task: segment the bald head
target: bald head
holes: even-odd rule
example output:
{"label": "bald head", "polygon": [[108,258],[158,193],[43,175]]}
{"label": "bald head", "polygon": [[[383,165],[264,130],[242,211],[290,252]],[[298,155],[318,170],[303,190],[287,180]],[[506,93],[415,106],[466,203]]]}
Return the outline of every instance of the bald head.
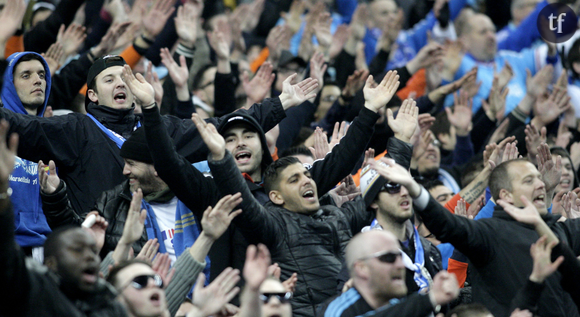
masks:
{"label": "bald head", "polygon": [[372,231],[363,232],[358,234],[353,237],[347,246],[345,253],[346,260],[349,270],[352,270],[355,262],[362,258],[385,250],[390,246],[396,250],[398,249],[399,244],[397,238],[391,232],[382,230],[370,230]]}

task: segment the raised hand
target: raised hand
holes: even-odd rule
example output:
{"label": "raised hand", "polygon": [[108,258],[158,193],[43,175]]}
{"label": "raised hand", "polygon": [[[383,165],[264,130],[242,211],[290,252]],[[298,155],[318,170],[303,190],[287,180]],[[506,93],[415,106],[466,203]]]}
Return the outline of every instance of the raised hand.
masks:
{"label": "raised hand", "polygon": [[308,78],[298,83],[293,85],[292,82],[298,75],[295,73],[287,78],[283,83],[283,90],[279,97],[283,107],[285,111],[286,110],[294,106],[299,105],[308,100],[316,96],[315,92],[319,85],[317,80],[312,78]]}
{"label": "raised hand", "polygon": [[501,199],[498,200],[497,203],[499,205],[513,218],[517,221],[535,226],[543,221],[536,207],[523,195],[520,197],[524,205],[524,208],[520,208],[516,207],[509,203]]}
{"label": "raised hand", "polygon": [[15,34],[17,30],[21,27],[22,21],[26,11],[27,5],[24,0],[9,0],[11,1],[6,1],[4,7],[0,13],[0,21],[2,21],[2,26],[0,29],[0,56],[4,56],[4,50],[6,42],[11,36]]}
{"label": "raised hand", "polygon": [[505,114],[505,105],[507,96],[509,92],[509,88],[500,89],[499,78],[495,75],[492,83],[492,87],[488,99],[489,99],[489,103],[482,99],[482,105],[489,119],[493,121],[500,121],[504,118]]}
{"label": "raised hand", "polygon": [[315,159],[315,160],[320,159],[324,159],[324,158],[331,150],[329,146],[328,140],[327,136],[323,133],[321,128],[319,127],[318,126],[314,132],[314,146],[309,148],[309,149],[312,153]]}
{"label": "raised hand", "polygon": [[143,233],[144,226],[147,215],[147,211],[145,209],[141,209],[141,205],[143,197],[143,194],[140,188],[134,192],[129,209],[127,212],[127,218],[124,226],[122,235],[120,239],[120,243],[129,244],[129,245],[140,239]]}
{"label": "raised hand", "polygon": [[144,34],[143,35],[150,40],[153,40],[163,29],[168,19],[173,13],[175,11],[174,4],[175,0],[157,0],[147,14],[143,19]]}
{"label": "raised hand", "polygon": [[8,180],[13,171],[15,162],[15,157],[17,152],[18,142],[18,136],[15,132],[10,135],[8,147],[6,143],[8,130],[9,130],[9,124],[5,119],[0,119],[0,189],[3,194],[8,190],[9,184]]}
{"label": "raised hand", "polygon": [[180,56],[180,64],[178,65],[173,58],[171,54],[167,48],[162,48],[160,53],[161,59],[162,64],[166,67],[171,78],[177,88],[187,87],[187,82],[189,75],[189,70],[187,66],[186,61],[184,56]]}
{"label": "raised hand", "polygon": [[546,100],[539,100],[534,104],[533,108],[535,116],[532,121],[539,127],[545,126],[557,119],[560,115],[571,107],[569,102],[571,98],[567,95],[567,91],[559,87],[555,87],[552,93]]}
{"label": "raised hand", "polygon": [[221,198],[213,208],[210,205],[204,212],[201,222],[204,234],[211,239],[216,240],[225,232],[234,218],[242,212],[242,209],[232,210],[242,202],[241,193],[237,193],[233,195],[227,195]]}
{"label": "raised hand", "polygon": [[421,133],[421,134],[416,143],[414,143],[413,151],[412,156],[412,160],[414,161],[421,157],[426,151],[428,146],[435,140],[435,136],[431,130],[426,130]]}
{"label": "raised hand", "polygon": [[318,16],[313,26],[314,33],[322,50],[327,53],[331,45],[332,39],[332,35],[330,30],[332,19],[329,12],[321,12]]}
{"label": "raised hand", "polygon": [[340,24],[337,28],[332,36],[331,45],[329,49],[329,56],[331,60],[338,56],[344,47],[347,40],[349,36],[349,27],[345,24]]}
{"label": "raised hand", "polygon": [[108,223],[105,218],[99,215],[98,211],[93,211],[88,213],[85,219],[93,215],[95,216],[95,220],[93,224],[89,227],[82,227],[93,236],[96,242],[98,253],[102,248],[104,244],[105,240],[105,236],[107,227],[108,227]]}
{"label": "raised hand", "polygon": [[329,143],[329,149],[332,150],[340,141],[346,134],[350,125],[345,121],[341,122],[343,123],[336,122],[333,131],[330,142]]}
{"label": "raised hand", "polygon": [[142,75],[137,73],[136,77],[133,73],[129,65],[125,65],[122,74],[123,80],[131,91],[133,95],[137,98],[141,105],[145,108],[152,108],[155,104],[155,91],[152,85],[148,83]]}
{"label": "raised hand", "polygon": [[538,156],[537,154],[538,168],[539,172],[542,174],[542,178],[545,184],[546,192],[549,193],[556,188],[560,181],[561,175],[561,169],[562,161],[559,155],[556,160],[553,159],[547,144],[543,143],[538,148]]}
{"label": "raised hand", "polygon": [[53,194],[58,187],[60,183],[60,179],[57,174],[55,164],[53,160],[50,160],[48,166],[44,164],[42,160],[38,162],[38,171],[39,183],[41,191],[46,194]]}
{"label": "raised hand", "polygon": [[164,92],[162,83],[161,82],[156,72],[153,72],[153,66],[152,62],[148,62],[146,70],[145,80],[153,87],[155,93],[154,94],[155,101],[158,107],[160,108],[163,97]]}
{"label": "raised hand", "polygon": [[445,108],[447,115],[450,124],[456,128],[456,132],[458,136],[468,136],[472,128],[472,109],[473,103],[472,98],[468,98],[467,92],[461,90],[456,94],[454,94],[454,106],[453,111],[449,108]]}
{"label": "raised hand", "polygon": [[536,156],[538,153],[537,148],[543,143],[547,142],[547,130],[545,126],[541,128],[539,132],[534,124],[529,124],[531,125],[527,125],[524,131],[526,136],[525,138],[527,151],[528,151],[528,157],[534,164],[536,161]]}
{"label": "raised hand", "polygon": [[546,236],[543,236],[538,239],[536,243],[532,244],[530,248],[530,253],[533,259],[533,270],[530,276],[530,280],[537,283],[543,283],[545,279],[555,272],[558,268],[564,261],[564,256],[560,256],[552,263],[551,259],[551,255],[552,249],[559,243],[556,241],[552,241],[550,244]]}
{"label": "raised hand", "polygon": [[446,271],[441,271],[436,274],[433,280],[433,285],[432,289],[429,294],[432,303],[436,303],[438,305],[442,305],[446,304],[450,302],[454,299],[458,297],[459,293],[459,288],[457,280],[454,274],[450,273]]}
{"label": "raised hand", "polygon": [[202,138],[209,149],[212,155],[214,160],[221,160],[225,155],[226,148],[225,143],[223,136],[218,133],[216,127],[212,124],[208,124],[195,113],[192,116],[192,120],[196,126]]}
{"label": "raised hand", "polygon": [[273,74],[273,65],[269,62],[265,62],[261,66],[257,72],[253,77],[252,80],[249,80],[249,75],[247,71],[243,73],[242,78],[242,82],[243,88],[247,96],[249,103],[253,104],[262,102],[262,100],[266,98],[270,92],[272,84],[275,78],[275,74]]}
{"label": "raised hand", "polygon": [[168,286],[176,270],[171,269],[171,260],[168,253],[164,253],[162,254],[158,254],[152,262],[152,269],[158,274],[159,274],[162,279],[165,289]]}
{"label": "raised hand", "polygon": [[203,316],[210,316],[215,314],[221,310],[229,301],[237,295],[240,289],[235,285],[240,279],[239,270],[230,268],[226,268],[215,280],[206,287],[203,287],[205,280],[205,276],[202,271],[198,277],[193,291],[192,302],[201,312]]}
{"label": "raised hand", "polygon": [[443,59],[443,64],[442,77],[450,81],[452,80],[460,65],[462,60],[465,53],[464,47],[461,41],[454,41],[456,42],[451,42],[446,45],[446,53]]}
{"label": "raised hand", "polygon": [[552,65],[549,64],[540,69],[532,78],[530,70],[526,70],[527,74],[526,81],[526,93],[534,98],[538,98],[539,96],[543,95],[552,80],[554,70]]}
{"label": "raised hand", "polygon": [[141,27],[128,21],[125,22],[119,23],[114,24],[108,29],[106,34],[102,38],[99,44],[91,50],[91,53],[97,58],[107,54],[112,51],[117,49],[124,48],[131,43],[134,39],[134,35],[138,30]]}
{"label": "raised hand", "polygon": [[86,29],[85,27],[75,23],[71,23],[65,31],[65,26],[66,25],[62,24],[59,30],[57,37],[57,42],[61,44],[63,49],[65,58],[71,55],[76,54],[86,38]]}
{"label": "raised hand", "polygon": [[342,90],[341,97],[345,98],[349,98],[354,97],[355,94],[364,86],[367,79],[369,75],[369,70],[355,70],[354,73],[348,76],[346,84]]}
{"label": "raised hand", "polygon": [[559,124],[556,140],[555,145],[563,148],[567,148],[568,145],[573,137],[572,133],[571,133],[566,125],[564,120],[561,120]]}
{"label": "raised hand", "polygon": [[411,197],[415,198],[419,195],[421,190],[421,186],[416,183],[410,173],[405,168],[398,164],[392,159],[384,157],[377,161],[371,161],[370,166],[378,172],[381,176],[394,183],[400,184],[406,187],[410,193]]}
{"label": "raised hand", "polygon": [[580,200],[578,197],[577,193],[573,191],[571,191],[564,195],[563,200],[562,206],[563,208],[565,217],[569,219],[573,219],[580,218]]}
{"label": "raised hand", "polygon": [[118,22],[123,22],[127,21],[128,17],[124,4],[121,0],[106,0],[104,4],[103,5],[102,9],[109,13],[112,17],[113,23]]}
{"label": "raised hand", "polygon": [[249,287],[253,291],[258,291],[260,287],[263,282],[268,276],[268,269],[270,265],[270,255],[269,251],[265,245],[259,244],[258,246],[250,245],[247,250],[246,255],[246,260],[244,265],[243,272],[244,279],[246,283],[246,287]]}
{"label": "raised hand", "polygon": [[[514,72],[512,66],[506,59],[504,67],[502,69],[498,75],[497,73],[498,81],[498,87],[500,91],[504,89],[512,78],[513,78],[514,74]],[[495,74],[495,70],[494,68],[494,72]]]}
{"label": "raised hand", "polygon": [[229,60],[230,54],[230,44],[226,38],[223,32],[217,31],[212,32],[208,32],[208,37],[211,48],[215,51],[217,58],[221,60]]}
{"label": "raised hand", "polygon": [[477,77],[477,68],[475,67],[466,73],[459,79],[446,85],[441,86],[430,92],[428,95],[429,98],[432,102],[437,103],[444,97],[449,94],[453,93],[461,88],[465,84],[469,82],[475,82]]}
{"label": "raised hand", "polygon": [[62,47],[60,43],[56,42],[57,43],[53,43],[48,49],[47,52],[42,54],[49,67],[50,72],[51,74],[55,74],[58,69],[59,69],[64,56],[64,52]]}
{"label": "raised hand", "polygon": [[176,16],[174,20],[176,32],[182,44],[189,48],[193,48],[195,45],[197,34],[198,19],[199,13],[197,10],[198,7],[193,4],[187,1],[184,5],[179,7]]}
{"label": "raised hand", "polygon": [[395,137],[400,140],[405,142],[410,143],[412,137],[418,125],[418,108],[415,101],[411,99],[405,99],[402,104],[398,111],[396,119],[393,117],[393,113],[391,109],[387,109],[387,113],[388,123],[389,127],[393,130]]}
{"label": "raised hand", "polygon": [[517,159],[519,156],[519,154],[517,146],[517,141],[509,143],[507,143],[503,152],[503,154],[501,160],[502,163],[508,161]]}
{"label": "raised hand", "polygon": [[365,107],[370,110],[377,113],[379,109],[387,104],[391,99],[396,92],[398,87],[400,83],[399,78],[396,71],[389,71],[384,77],[382,81],[375,88],[371,88],[371,83],[373,79],[372,75],[369,76],[363,89],[364,96],[365,100]]}
{"label": "raised hand", "polygon": [[286,24],[290,29],[293,35],[294,34],[299,31],[302,21],[302,14],[304,13],[306,6],[306,2],[301,0],[294,0],[291,5],[288,13],[284,12],[281,13],[281,17],[285,20]]}
{"label": "raised hand", "polygon": [[152,264],[154,259],[158,253],[157,252],[159,249],[159,243],[157,238],[153,238],[155,239],[149,239],[142,248],[141,250],[135,258],[135,259],[139,259],[145,261]]}
{"label": "raised hand", "polygon": [[408,62],[406,66],[409,72],[412,74],[416,73],[419,69],[425,68],[434,64],[440,63],[445,53],[442,46],[436,42],[432,42],[423,47],[412,60]]}
{"label": "raised hand", "polygon": [[347,202],[352,200],[361,194],[360,188],[358,188],[354,182],[354,180],[350,174],[342,181],[340,185],[328,192],[335,202],[336,206],[341,207],[343,203]]}
{"label": "raised hand", "polygon": [[[316,52],[312,57],[310,61],[310,77],[318,81],[318,86],[315,92],[315,96],[318,94],[324,85],[324,75],[326,71],[327,67],[324,58],[324,54],[320,52]],[[312,97],[309,101],[314,102],[315,97]]]}

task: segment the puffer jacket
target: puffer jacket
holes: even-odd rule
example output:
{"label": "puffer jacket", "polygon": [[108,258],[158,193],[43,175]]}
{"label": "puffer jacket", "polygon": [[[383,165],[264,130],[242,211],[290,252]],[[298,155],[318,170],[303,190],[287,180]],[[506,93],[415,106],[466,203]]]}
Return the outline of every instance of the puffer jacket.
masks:
{"label": "puffer jacket", "polygon": [[[130,205],[132,196],[130,192],[129,179],[109,190],[105,191],[97,200],[91,211],[98,211],[109,223],[106,232],[104,245],[100,253],[101,258],[104,258],[109,252],[114,251],[122,234]],[[72,208],[67,195],[66,185],[62,179],[60,185],[54,193],[48,195],[41,192],[41,196],[44,210],[48,222],[52,229],[68,224],[76,224],[80,225],[88,213],[78,215]],[[135,254],[138,254],[143,246],[147,241],[147,234],[145,229],[140,239],[134,243],[133,248]]]}
{"label": "puffer jacket", "polygon": [[340,270],[344,261],[344,250],[351,237],[372,221],[374,214],[366,210],[364,200],[360,197],[344,204],[341,208],[331,205],[322,206],[319,211],[312,215],[291,212],[270,202],[262,206],[251,194],[230,153],[226,151],[226,156],[219,161],[208,160],[215,182],[223,195],[241,192],[243,200],[241,205],[243,212],[233,220],[236,225],[250,243],[264,243],[270,251],[272,260],[280,265],[282,273],[281,279],[285,280],[294,272],[298,273],[298,282],[291,302],[294,316],[316,316],[316,306],[336,294],[336,277]]}

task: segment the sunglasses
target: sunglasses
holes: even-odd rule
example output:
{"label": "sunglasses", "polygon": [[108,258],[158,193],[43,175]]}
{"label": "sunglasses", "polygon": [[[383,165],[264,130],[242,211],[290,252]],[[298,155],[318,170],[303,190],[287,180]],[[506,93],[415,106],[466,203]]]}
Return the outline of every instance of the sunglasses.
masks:
{"label": "sunglasses", "polygon": [[399,184],[395,184],[387,182],[383,187],[383,190],[390,194],[396,194],[400,192],[401,190],[401,185]]}
{"label": "sunglasses", "polygon": [[382,251],[384,252],[380,252],[358,259],[361,260],[365,260],[373,258],[377,258],[380,262],[392,264],[393,263],[399,258],[402,256],[400,251],[394,251],[396,252],[390,251]]}
{"label": "sunglasses", "polygon": [[136,289],[139,290],[146,288],[150,279],[153,279],[154,283],[155,286],[161,289],[163,289],[164,284],[162,279],[159,274],[155,274],[153,275],[144,275],[136,276],[129,284],[122,288],[123,289],[128,288],[126,287],[131,286]]}
{"label": "sunglasses", "polygon": [[268,293],[264,293],[260,294],[260,298],[264,304],[268,303],[272,297],[274,297],[278,299],[282,304],[288,303],[292,297],[293,293],[291,292],[283,292],[279,293],[275,292],[270,292],[272,293],[266,292]]}

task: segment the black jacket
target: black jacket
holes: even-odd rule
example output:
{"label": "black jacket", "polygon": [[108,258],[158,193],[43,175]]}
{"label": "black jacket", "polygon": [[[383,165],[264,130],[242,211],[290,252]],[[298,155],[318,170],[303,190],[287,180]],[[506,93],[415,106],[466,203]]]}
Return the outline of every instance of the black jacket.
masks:
{"label": "black jacket", "polygon": [[[103,192],[101,196],[97,199],[92,210],[98,211],[100,216],[104,217],[109,223],[106,232],[104,244],[100,254],[101,258],[105,258],[108,253],[114,251],[122,235],[132,197],[128,179],[122,183],[107,191]],[[50,226],[53,230],[63,225],[72,224],[80,225],[85,217],[87,213],[77,214],[72,208],[69,202],[65,184],[61,179],[61,183],[54,193],[48,195],[41,192],[41,196],[43,204],[43,210]],[[140,239],[134,243],[133,248],[135,254],[139,253],[141,249],[148,239],[146,231],[144,230]]]}
{"label": "black jacket", "polygon": [[[531,244],[536,242],[539,237],[535,230],[530,226],[517,222],[500,207],[496,207],[492,218],[475,221],[459,216],[450,213],[431,196],[427,208],[420,208],[415,200],[415,210],[422,218],[426,226],[440,241],[452,243],[455,248],[467,256],[472,264],[474,274],[473,283],[473,298],[474,302],[484,303],[494,316],[500,317],[509,316],[510,303],[520,289],[525,285],[532,270],[533,262],[529,252]],[[561,274],[556,272],[545,280],[546,287],[538,302],[538,314],[543,317],[558,316],[580,316],[576,307],[569,294],[564,291],[560,284]],[[563,222],[557,222],[560,216],[548,214],[542,217],[561,241],[567,243],[572,249],[576,255],[580,254],[580,241],[577,237],[580,233],[580,219],[574,219]]]}
{"label": "black jacket", "polygon": [[[20,136],[18,156],[33,162],[55,160],[59,175],[67,184],[67,191],[73,208],[79,214],[89,213],[96,199],[104,192],[121,183],[126,179],[123,175],[124,160],[119,155],[120,149],[88,116],[76,113],[58,117],[46,118],[18,114],[0,108],[0,117],[6,119],[10,125],[9,134],[15,132]],[[171,116],[164,116],[161,120],[177,151],[191,162],[204,161],[208,152],[192,120],[184,120]],[[118,110],[104,106],[90,104],[87,111],[106,127],[127,138],[142,119],[139,115],[133,115],[133,109]],[[266,130],[272,129],[285,115],[280,103],[265,102],[261,105],[255,105],[248,111],[262,126]],[[221,120],[219,117],[205,120],[217,126]]]}
{"label": "black jacket", "polygon": [[0,216],[0,316],[62,316],[81,317],[85,316],[98,317],[128,316],[119,302],[115,301],[116,293],[111,285],[99,279],[98,290],[92,295],[82,299],[78,298],[71,298],[61,291],[59,284],[59,278],[45,267],[25,257],[15,242],[14,237],[14,218],[12,210],[2,210]]}
{"label": "black jacket", "polygon": [[220,161],[208,160],[216,184],[224,195],[241,192],[243,200],[241,204],[242,213],[233,220],[250,244],[263,243],[270,249],[272,261],[280,265],[282,273],[281,279],[285,280],[294,272],[298,272],[298,280],[292,301],[293,316],[315,316],[317,306],[335,294],[336,277],[342,266],[345,248],[349,240],[374,218],[374,214],[367,211],[362,196],[344,204],[341,208],[331,205],[322,206],[318,212],[311,216],[289,211],[270,202],[263,206],[252,196],[230,153],[226,151],[226,156]]}

